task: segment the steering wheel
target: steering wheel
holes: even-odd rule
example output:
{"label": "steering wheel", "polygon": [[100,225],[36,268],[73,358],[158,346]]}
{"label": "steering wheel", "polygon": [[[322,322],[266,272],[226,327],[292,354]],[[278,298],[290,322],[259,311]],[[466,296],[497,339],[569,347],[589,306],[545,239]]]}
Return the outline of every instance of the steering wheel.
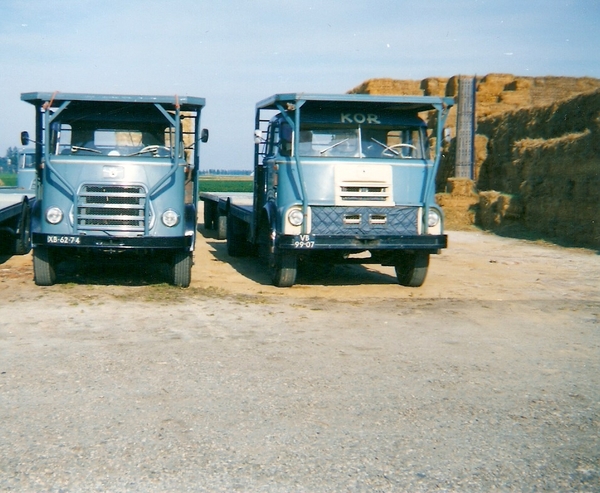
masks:
{"label": "steering wheel", "polygon": [[395,144],[390,146],[386,146],[384,150],[382,152],[382,156],[392,156],[389,152],[393,153],[393,156],[400,156],[402,154],[395,149],[404,147],[409,148],[416,150],[417,150],[417,147],[411,144],[401,143],[398,144]]}

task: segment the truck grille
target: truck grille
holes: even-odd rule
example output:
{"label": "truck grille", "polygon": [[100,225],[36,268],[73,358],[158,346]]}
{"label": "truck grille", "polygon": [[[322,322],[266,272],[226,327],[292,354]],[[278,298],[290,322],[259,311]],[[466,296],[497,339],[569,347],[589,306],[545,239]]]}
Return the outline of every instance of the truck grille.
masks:
{"label": "truck grille", "polygon": [[76,211],[76,223],[79,231],[93,230],[97,231],[138,232],[144,234],[146,223],[146,215],[145,210],[147,202],[146,190],[143,186],[133,185],[85,185],[80,188]]}
{"label": "truck grille", "polygon": [[342,201],[347,202],[361,201],[374,202],[387,202],[389,198],[388,186],[383,186],[379,185],[373,186],[352,186],[342,185],[340,188],[340,193],[339,195]]}
{"label": "truck grille", "polygon": [[328,206],[311,206],[311,234],[324,235],[366,235],[375,236],[398,235],[413,235],[418,234],[419,207],[350,207]]}

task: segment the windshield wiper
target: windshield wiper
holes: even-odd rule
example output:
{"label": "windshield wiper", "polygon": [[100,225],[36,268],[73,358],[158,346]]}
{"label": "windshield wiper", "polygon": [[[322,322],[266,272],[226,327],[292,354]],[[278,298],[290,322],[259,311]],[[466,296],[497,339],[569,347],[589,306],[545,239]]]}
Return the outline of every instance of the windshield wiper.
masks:
{"label": "windshield wiper", "polygon": [[99,150],[86,147],[78,146],[71,146],[71,150],[72,152],[83,151],[87,151],[95,153],[101,154],[103,153]]}
{"label": "windshield wiper", "polygon": [[323,154],[328,151],[350,140],[351,139],[347,138],[345,139],[340,141],[330,146],[325,149],[320,151],[320,154]]}

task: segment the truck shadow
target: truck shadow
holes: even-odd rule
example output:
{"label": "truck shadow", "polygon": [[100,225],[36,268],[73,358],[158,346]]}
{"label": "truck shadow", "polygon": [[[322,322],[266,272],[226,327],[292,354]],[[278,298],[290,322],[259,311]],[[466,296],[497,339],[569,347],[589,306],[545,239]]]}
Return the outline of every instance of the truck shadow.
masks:
{"label": "truck shadow", "polygon": [[156,259],[128,258],[117,258],[105,256],[99,256],[92,259],[69,259],[61,261],[56,268],[57,277],[56,284],[100,285],[133,286],[144,286],[168,283],[168,264],[160,262]]}
{"label": "truck shadow", "polygon": [[[385,274],[371,269],[367,266],[359,264],[344,264],[336,265],[331,269],[320,269],[318,265],[313,264],[305,265],[300,264],[295,284],[308,285],[348,286],[374,284],[398,284],[395,276]],[[216,260],[228,263],[239,273],[245,277],[262,285],[271,285],[272,283],[264,262],[256,256],[240,257],[232,257],[227,254],[226,242],[207,237],[207,243],[212,249],[211,253]]]}

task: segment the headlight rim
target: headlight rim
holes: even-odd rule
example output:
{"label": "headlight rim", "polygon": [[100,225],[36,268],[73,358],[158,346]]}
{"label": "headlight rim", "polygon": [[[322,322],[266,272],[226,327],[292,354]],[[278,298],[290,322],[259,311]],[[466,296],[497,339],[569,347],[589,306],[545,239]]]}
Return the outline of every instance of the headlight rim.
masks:
{"label": "headlight rim", "polygon": [[287,216],[288,223],[295,227],[298,227],[302,225],[304,221],[304,215],[301,210],[297,208],[293,208],[288,211]]}
{"label": "headlight rim", "polygon": [[[179,213],[173,209],[170,208],[166,210],[161,214],[161,220],[163,224],[167,227],[171,228],[177,226],[180,222],[181,217]],[[169,216],[175,219],[173,220],[168,220]]]}
{"label": "headlight rim", "polygon": [[427,223],[429,228],[433,228],[438,226],[440,224],[441,220],[441,215],[439,211],[435,209],[429,209],[428,214]]}
{"label": "headlight rim", "polygon": [[57,206],[51,206],[46,209],[45,218],[48,223],[52,225],[56,225],[63,221],[64,216],[64,212]]}

